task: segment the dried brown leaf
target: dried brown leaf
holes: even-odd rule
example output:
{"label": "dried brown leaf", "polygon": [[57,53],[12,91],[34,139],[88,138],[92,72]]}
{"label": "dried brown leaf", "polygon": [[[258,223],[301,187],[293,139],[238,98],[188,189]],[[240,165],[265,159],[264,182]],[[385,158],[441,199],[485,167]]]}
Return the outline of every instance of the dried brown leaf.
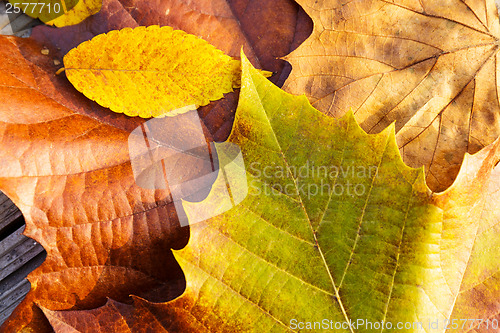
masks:
{"label": "dried brown leaf", "polygon": [[497,9],[493,0],[444,1],[422,0],[369,1],[365,0],[346,1],[334,0],[297,0],[314,20],[314,32],[301,46],[287,57],[294,68],[284,88],[293,93],[305,93],[315,107],[330,115],[339,116],[352,108],[359,123],[368,133],[377,133],[395,121],[399,146],[405,162],[412,167],[425,166],[428,185],[434,190],[444,190],[452,183],[458,172],[465,152],[474,153],[495,140],[500,134],[500,106],[498,94],[499,48],[500,27]]}

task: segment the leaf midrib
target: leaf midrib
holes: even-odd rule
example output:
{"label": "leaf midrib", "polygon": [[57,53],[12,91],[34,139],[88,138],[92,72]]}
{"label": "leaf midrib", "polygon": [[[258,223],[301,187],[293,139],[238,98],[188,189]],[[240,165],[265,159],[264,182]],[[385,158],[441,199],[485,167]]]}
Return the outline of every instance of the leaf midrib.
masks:
{"label": "leaf midrib", "polygon": [[[351,322],[348,316],[339,294],[338,289],[335,284],[332,274],[328,265],[322,249],[319,244],[316,233],[313,226],[304,204],[302,200],[297,182],[291,171],[289,164],[283,152],[284,151],[278,139],[271,123],[267,112],[262,102],[264,96],[260,96],[260,94],[256,91],[259,96],[260,97],[258,101],[268,123],[268,125],[277,144],[281,155],[286,166],[289,177],[293,180],[295,188],[298,194],[297,196],[299,199],[299,204],[307,218],[310,228],[312,234],[318,250],[322,259],[323,264],[330,279],[333,289],[335,293],[335,298],[337,301],[341,310],[342,314],[347,322]],[[349,330],[354,333],[353,329],[351,325],[349,325]],[[253,84],[254,89],[256,90],[255,84]],[[297,117],[297,123],[299,118]],[[298,106],[302,107],[303,105]]]}
{"label": "leaf midrib", "polygon": [[[375,180],[378,175],[378,171],[383,160],[385,152],[387,151],[390,136],[388,136],[385,143],[384,150],[380,156],[380,160],[377,166],[377,171],[374,176],[370,185],[370,188],[367,195],[363,208],[359,224],[357,229],[356,236],[350,255],[348,262],[342,276],[341,280],[339,284],[339,289],[341,288],[344,279],[351,264],[353,255],[358,243],[361,228],[366,210],[371,194]],[[330,201],[329,200],[328,204],[329,205]]]}

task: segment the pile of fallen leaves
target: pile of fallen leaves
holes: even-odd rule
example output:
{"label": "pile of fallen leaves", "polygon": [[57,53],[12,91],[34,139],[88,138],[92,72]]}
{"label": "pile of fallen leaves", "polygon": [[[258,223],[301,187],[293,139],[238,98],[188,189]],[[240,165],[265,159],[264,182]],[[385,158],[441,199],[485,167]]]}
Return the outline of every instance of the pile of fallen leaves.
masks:
{"label": "pile of fallen leaves", "polygon": [[[484,332],[497,331],[500,318],[500,150],[499,48],[500,22],[494,0],[405,1],[269,0],[120,1],[66,0],[61,15],[31,15],[60,28],[37,26],[29,39],[0,36],[0,187],[21,210],[27,223],[25,234],[42,244],[48,253],[45,262],[28,276],[32,290],[0,330],[4,332],[283,332],[304,330],[442,332],[446,330]],[[185,196],[181,208],[175,198],[176,187],[143,187],[134,172],[130,139],[137,128],[146,129],[149,117],[174,118],[161,127],[153,143],[162,157],[159,167],[186,181],[205,180],[182,189]],[[245,193],[233,206],[221,199],[229,189],[233,197],[238,195],[224,172],[206,178],[214,162],[194,165],[191,157],[179,154],[168,144],[174,139],[194,148],[196,125],[179,117],[196,108],[209,149],[215,148],[222,166],[224,147],[238,147],[244,160]],[[214,201],[220,203],[218,214],[201,222],[194,217]],[[187,228],[181,221],[186,217],[192,224]]]}

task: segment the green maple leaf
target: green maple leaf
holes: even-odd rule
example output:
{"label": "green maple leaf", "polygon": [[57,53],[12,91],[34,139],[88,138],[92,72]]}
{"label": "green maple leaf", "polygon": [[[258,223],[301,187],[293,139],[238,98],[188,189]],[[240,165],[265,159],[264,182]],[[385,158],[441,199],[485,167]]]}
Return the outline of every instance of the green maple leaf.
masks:
{"label": "green maple leaf", "polygon": [[[165,304],[153,304],[136,298],[136,316],[127,315],[127,311],[111,303],[93,313],[82,312],[86,317],[112,313],[126,319],[126,326],[168,331],[173,327],[187,331],[228,332],[285,332],[306,330],[309,326],[319,331],[371,332],[398,331],[416,332],[421,331],[443,332],[447,326],[466,332],[472,325],[479,331],[486,329],[486,318],[491,326],[500,311],[500,264],[497,259],[500,254],[500,213],[495,204],[500,198],[500,167],[494,167],[500,159],[500,140],[475,155],[466,157],[460,173],[454,185],[444,193],[432,193],[426,186],[423,169],[413,169],[403,164],[397,148],[393,125],[377,135],[367,135],[357,124],[351,114],[335,119],[322,115],[310,105],[304,96],[296,97],[282,91],[268,81],[243,57],[242,89],[234,127],[228,142],[240,147],[245,163],[248,193],[243,201],[230,210],[211,219],[191,226],[191,236],[188,247],[174,253],[186,276],[187,285],[185,293],[177,299]],[[183,203],[190,220],[210,202],[218,202],[228,187],[221,172],[207,199],[201,203]],[[78,326],[78,312],[56,312],[44,310],[52,324]],[[460,319],[484,319],[483,326],[478,328],[479,320],[467,322],[465,329]]]}

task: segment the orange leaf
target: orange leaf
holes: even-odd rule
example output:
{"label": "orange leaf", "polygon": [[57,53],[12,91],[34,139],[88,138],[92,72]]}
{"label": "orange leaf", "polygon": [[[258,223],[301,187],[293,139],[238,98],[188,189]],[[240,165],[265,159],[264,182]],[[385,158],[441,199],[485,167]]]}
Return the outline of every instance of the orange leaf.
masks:
{"label": "orange leaf", "polygon": [[[2,163],[0,174],[0,187],[22,211],[26,221],[25,235],[38,241],[48,253],[46,261],[28,276],[32,286],[29,298],[16,311],[6,330],[23,327],[32,320],[32,302],[53,310],[94,307],[103,304],[108,297],[127,302],[131,293],[153,301],[167,301],[182,292],[184,281],[180,270],[171,253],[171,248],[181,248],[187,240],[189,230],[180,227],[169,190],[147,190],[136,185],[129,154],[128,143],[130,132],[126,130],[126,123],[104,119],[85,113],[92,109],[92,104],[73,90],[64,77],[55,77],[51,60],[40,53],[41,46],[29,40],[0,36],[0,98],[8,102],[0,107],[0,159]],[[177,155],[168,162],[179,167],[181,178],[196,179],[205,168],[202,163],[197,170],[182,167],[187,162]],[[191,193],[207,191],[211,184],[206,183],[207,188],[194,189]],[[137,127],[137,123],[129,122],[127,126]]]}

